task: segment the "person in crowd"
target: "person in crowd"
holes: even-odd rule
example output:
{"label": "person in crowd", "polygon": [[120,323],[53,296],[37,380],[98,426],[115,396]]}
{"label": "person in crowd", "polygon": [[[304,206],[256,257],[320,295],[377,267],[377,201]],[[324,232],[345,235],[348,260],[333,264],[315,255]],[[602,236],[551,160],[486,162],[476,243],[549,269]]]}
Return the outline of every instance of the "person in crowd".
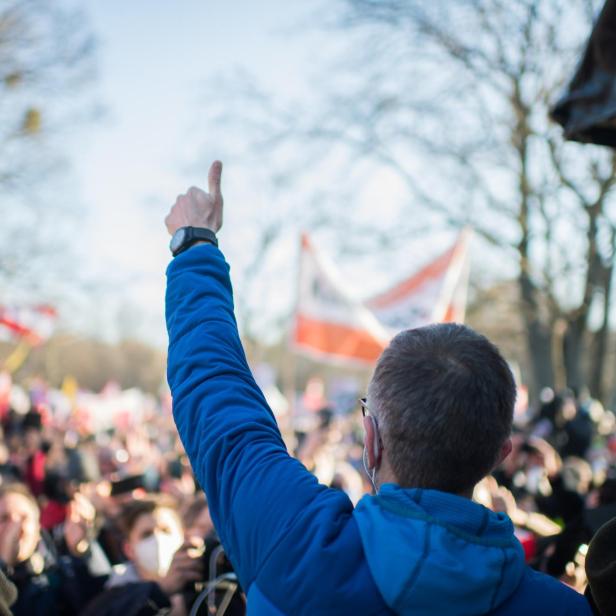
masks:
{"label": "person in crowd", "polygon": [[34,496],[40,495],[43,491],[43,487],[45,472],[46,455],[41,415],[35,410],[31,410],[26,415],[22,423],[24,448],[27,461],[25,472],[25,481]]}
{"label": "person in crowd", "polygon": [[549,483],[550,487],[548,495],[537,495],[536,499],[537,507],[544,513],[554,519],[561,519],[564,524],[570,523],[580,518],[583,514],[585,506],[586,496],[589,492],[593,476],[591,467],[584,459],[573,457],[563,459],[562,467],[558,475],[551,478]]}
{"label": "person in crowd", "polygon": [[215,162],[208,173],[209,194],[195,187],[179,196],[166,219],[174,258],[167,271],[166,317],[169,336],[168,378],[172,393],[174,418],[198,481],[206,492],[214,524],[248,598],[250,614],[309,614],[496,615],[590,615],[587,599],[557,581],[528,567],[510,518],[471,501],[474,486],[508,456],[516,389],[510,369],[496,348],[486,338],[461,325],[445,324],[405,331],[394,338],[379,360],[363,403],[365,464],[376,493],[364,497],[355,508],[343,492],[323,486],[287,451],[273,415],[252,376],[241,345],[234,314],[229,270],[215,238],[222,224],[221,163]]}
{"label": "person in crowd", "polygon": [[602,526],[596,533],[589,545],[585,561],[585,567],[588,584],[586,594],[596,616],[611,616],[616,613],[616,517]]}
{"label": "person in crowd", "polygon": [[0,564],[3,571],[17,589],[17,599],[11,608],[15,616],[77,615],[89,600],[103,589],[104,578],[93,577],[88,567],[88,546],[86,525],[77,506],[72,512],[64,527],[65,554],[59,553],[49,536],[45,535],[40,526],[40,514],[37,502],[27,487],[22,484],[8,484],[0,487]]}
{"label": "person in crowd", "polygon": [[137,608],[139,604],[150,602],[160,609],[171,607],[174,614],[183,614],[187,611],[181,595],[189,584],[203,580],[204,574],[202,557],[203,537],[192,536],[185,541],[182,520],[172,499],[163,495],[131,501],[125,505],[120,517],[124,536],[123,548],[128,561],[116,566],[106,584],[108,591],[89,608],[92,614],[124,615],[120,608],[129,604]]}
{"label": "person in crowd", "polygon": [[206,497],[202,493],[195,496],[192,501],[185,508],[183,514],[183,520],[185,539],[187,540],[194,537],[205,539],[213,532],[214,528],[209,509]]}
{"label": "person in crowd", "polygon": [[0,440],[0,480],[4,481],[13,482],[22,481],[22,473],[18,465],[11,461],[9,448],[7,444],[4,440]]}

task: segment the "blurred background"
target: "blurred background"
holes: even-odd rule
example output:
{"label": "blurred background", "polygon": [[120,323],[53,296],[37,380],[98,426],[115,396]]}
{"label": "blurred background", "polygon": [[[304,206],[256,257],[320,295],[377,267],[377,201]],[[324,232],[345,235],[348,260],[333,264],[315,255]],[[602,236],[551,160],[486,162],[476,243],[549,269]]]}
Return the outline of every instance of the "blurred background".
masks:
{"label": "blurred background", "polygon": [[[496,340],[535,396],[544,387],[589,387],[602,402],[613,401],[614,343],[610,328],[615,211],[611,194],[614,172],[612,151],[562,141],[560,128],[549,120],[548,109],[562,93],[576,65],[600,2],[449,3],[337,2],[179,2],[5,2],[2,15],[2,157],[0,179],[3,218],[0,263],[3,306],[48,305],[58,312],[51,337],[25,360],[16,375],[39,374],[57,386],[70,373],[85,387],[97,389],[110,379],[130,381],[152,392],[162,380],[164,271],[169,258],[162,219],[176,195],[192,184],[203,185],[210,161],[216,156],[225,162],[226,223],[220,238],[233,271],[239,323],[250,354],[267,358],[278,372],[293,325],[301,232],[309,232],[319,250],[333,260],[359,302],[390,287],[447,250],[463,227],[473,228],[466,321]],[[140,375],[126,375],[125,352],[139,354]],[[11,345],[0,349],[6,359]],[[97,356],[95,370],[87,359]]]}
{"label": "blurred background", "polygon": [[[68,371],[87,387],[99,387],[106,374],[94,379],[84,358],[96,348],[112,365],[115,345],[129,342],[142,353],[164,351],[163,296],[167,236],[161,221],[177,195],[191,185],[203,185],[210,161],[216,156],[225,162],[226,223],[221,238],[233,272],[240,325],[251,352],[269,354],[285,344],[294,313],[300,231],[307,231],[322,251],[335,261],[358,300],[388,288],[445,251],[465,225],[473,228],[467,320],[493,338],[520,367],[522,380],[536,392],[545,386],[590,387],[596,397],[610,403],[614,395],[613,341],[610,330],[614,205],[611,196],[613,165],[611,150],[563,142],[560,128],[548,119],[549,106],[561,95],[577,63],[600,2],[498,4],[353,2],[179,2],[82,3],[68,1],[3,3],[1,188],[3,217],[0,268],[4,305],[49,304],[59,313],[53,336],[20,370],[41,373],[57,385]],[[67,349],[84,357],[83,374],[74,366],[56,367]],[[162,380],[162,362],[152,357],[149,381]],[[124,369],[98,366],[113,379]]]}
{"label": "blurred background", "polygon": [[[173,428],[165,371],[164,285],[170,254],[163,219],[178,194],[192,185],[205,186],[210,161],[224,160],[225,223],[219,241],[232,270],[238,322],[250,362],[287,436],[289,446],[324,482],[338,485],[357,498],[368,488],[358,472],[361,455],[356,408],[380,349],[395,330],[436,320],[462,320],[494,340],[508,360],[518,381],[517,440],[513,461],[495,484],[484,485],[483,502],[515,512],[519,505],[557,525],[529,530],[534,538],[554,536],[566,526],[560,501],[543,506],[537,496],[576,493],[574,519],[612,475],[616,392],[616,347],[613,275],[616,240],[616,165],[612,149],[565,141],[549,112],[568,87],[602,3],[591,0],[444,1],[344,0],[315,1],[105,0],[1,0],[0,7],[0,406],[5,434],[4,460],[34,493],[42,510],[55,499],[66,505],[79,490],[93,500],[111,497],[99,483],[140,477],[119,493],[171,491],[186,512],[198,491]],[[553,570],[577,586],[578,552],[592,534],[583,523]],[[93,442],[96,472],[87,478],[74,475],[66,456]],[[323,330],[350,323],[352,336],[334,349],[323,342]],[[44,478],[59,468],[72,486],[60,495],[44,492]],[[549,556],[533,544],[528,555],[545,563]],[[562,467],[569,455],[580,461]]]}

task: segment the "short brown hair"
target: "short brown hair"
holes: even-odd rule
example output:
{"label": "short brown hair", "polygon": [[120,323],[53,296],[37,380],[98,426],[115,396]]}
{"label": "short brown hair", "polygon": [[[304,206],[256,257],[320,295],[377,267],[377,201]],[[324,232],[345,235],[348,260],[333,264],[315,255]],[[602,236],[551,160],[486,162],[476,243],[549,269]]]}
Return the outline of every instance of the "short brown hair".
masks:
{"label": "short brown hair", "polygon": [[10,481],[1,485],[0,486],[0,499],[1,499],[10,494],[17,494],[22,496],[28,500],[36,510],[40,513],[40,508],[35,496],[33,495],[28,486],[20,482],[14,481]]}
{"label": "short brown hair", "polygon": [[403,487],[430,488],[460,494],[470,489],[493,468],[502,444],[510,434],[516,393],[515,383],[509,367],[497,349],[487,338],[462,325],[454,324],[438,324],[402,332],[394,338],[379,360],[368,391],[368,405],[378,419],[388,460],[399,484]]}
{"label": "short brown hair", "polygon": [[125,504],[122,509],[119,516],[119,527],[125,537],[128,537],[133,529],[139,517],[143,515],[153,513],[155,510],[163,508],[170,509],[176,513],[179,521],[181,522],[176,501],[172,498],[163,494],[141,499],[135,499]]}
{"label": "short brown hair", "polygon": [[208,509],[208,503],[205,494],[201,493],[194,496],[193,500],[187,505],[183,511],[183,520],[185,528],[191,528],[203,510]]}

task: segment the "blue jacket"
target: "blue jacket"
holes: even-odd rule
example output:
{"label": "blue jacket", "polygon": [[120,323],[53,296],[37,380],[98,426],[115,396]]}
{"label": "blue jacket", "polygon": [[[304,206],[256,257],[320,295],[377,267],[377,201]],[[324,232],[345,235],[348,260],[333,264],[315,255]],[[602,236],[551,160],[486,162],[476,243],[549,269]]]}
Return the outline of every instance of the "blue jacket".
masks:
{"label": "blue jacket", "polygon": [[508,517],[491,511],[464,498],[432,490],[403,489],[393,484],[384,485],[377,496],[364,496],[355,509],[345,493],[320,485],[312,474],[288,454],[272,414],[247,365],[235,322],[229,269],[220,250],[211,245],[199,245],[174,258],[167,271],[166,313],[169,336],[168,378],[173,397],[174,419],[197,477],[206,492],[214,524],[248,598],[248,615],[381,615],[386,614],[455,616],[489,614],[497,616],[532,615],[584,616],[591,613],[585,598],[556,581],[529,569]]}

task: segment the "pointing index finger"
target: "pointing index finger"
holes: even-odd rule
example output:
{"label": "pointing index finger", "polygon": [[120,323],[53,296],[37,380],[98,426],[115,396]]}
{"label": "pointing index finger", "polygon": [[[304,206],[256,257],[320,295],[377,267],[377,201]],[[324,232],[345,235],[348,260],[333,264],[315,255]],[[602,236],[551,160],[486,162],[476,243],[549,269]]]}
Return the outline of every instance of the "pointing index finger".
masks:
{"label": "pointing index finger", "polygon": [[216,199],[221,198],[221,184],[222,166],[222,162],[218,161],[214,161],[211,166],[209,170],[208,177],[208,187],[210,195]]}

